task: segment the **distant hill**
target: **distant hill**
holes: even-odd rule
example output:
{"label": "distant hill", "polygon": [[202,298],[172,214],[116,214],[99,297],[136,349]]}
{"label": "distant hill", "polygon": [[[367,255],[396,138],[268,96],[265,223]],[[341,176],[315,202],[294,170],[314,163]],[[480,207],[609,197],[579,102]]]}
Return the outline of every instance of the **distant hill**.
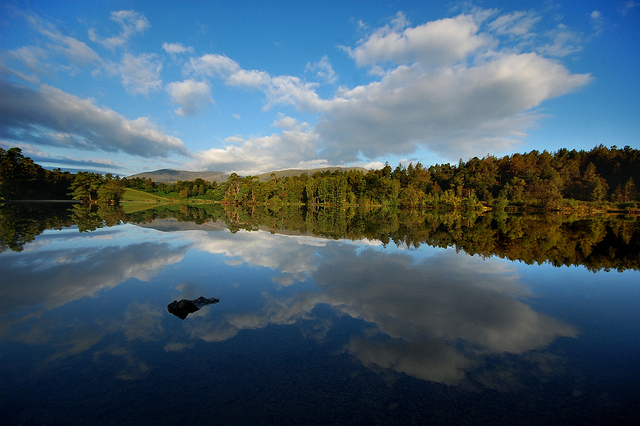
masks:
{"label": "distant hill", "polygon": [[126,177],[129,179],[135,178],[150,179],[157,183],[173,183],[179,181],[192,181],[199,178],[211,182],[225,182],[230,174],[212,171],[199,172],[164,169],[155,171],[140,173]]}
{"label": "distant hill", "polygon": [[[173,183],[179,181],[192,181],[199,178],[209,182],[225,182],[229,176],[228,173],[209,171],[199,172],[164,169],[155,171],[140,173],[126,177],[129,179],[134,178],[150,179],[155,182]],[[324,167],[326,168],[304,169],[294,169],[282,170],[259,174],[257,176],[260,181],[268,181],[273,173],[279,178],[297,176],[304,174],[312,175],[317,172],[334,171],[339,170],[344,172],[352,170],[358,170],[367,173],[367,169],[356,167]]]}
{"label": "distant hill", "polygon": [[259,174],[257,176],[260,181],[267,181],[271,178],[271,174],[275,174],[277,178],[287,177],[298,176],[303,174],[312,175],[317,172],[323,172],[327,171],[332,172],[339,170],[345,172],[352,170],[358,170],[365,173],[369,170],[363,168],[357,167],[324,167],[326,168],[304,169],[292,169],[282,170]]}

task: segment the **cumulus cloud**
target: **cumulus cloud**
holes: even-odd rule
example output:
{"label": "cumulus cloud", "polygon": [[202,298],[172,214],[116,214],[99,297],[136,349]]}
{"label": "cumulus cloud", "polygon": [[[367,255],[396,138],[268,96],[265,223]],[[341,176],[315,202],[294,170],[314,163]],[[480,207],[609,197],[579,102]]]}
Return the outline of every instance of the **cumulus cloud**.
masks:
{"label": "cumulus cloud", "polygon": [[[545,115],[541,109],[545,101],[571,92],[589,83],[592,77],[587,74],[573,74],[555,59],[580,51],[582,39],[573,31],[561,23],[539,34],[534,30],[543,18],[534,12],[516,12],[500,15],[496,10],[477,10],[473,13],[412,26],[400,12],[388,25],[372,29],[354,48],[343,47],[359,66],[368,67],[374,82],[354,87],[340,87],[332,99],[322,99],[317,92],[318,85],[293,76],[273,76],[264,71],[243,69],[237,62],[223,55],[208,54],[191,60],[185,69],[186,74],[222,79],[226,85],[261,90],[265,95],[265,109],[278,105],[290,105],[300,110],[319,114],[317,123],[302,132],[247,139],[246,146],[235,146],[208,151],[205,155],[207,164],[231,165],[244,169],[254,162],[254,149],[266,153],[300,139],[312,142],[317,151],[312,151],[310,142],[302,145],[306,149],[293,151],[297,155],[312,155],[299,161],[314,161],[322,158],[333,164],[375,159],[389,154],[406,155],[422,148],[454,161],[462,156],[468,157],[513,149]],[[314,64],[308,64],[305,71],[326,82],[335,81],[335,74],[326,56]],[[277,164],[268,153],[264,160],[271,166]]]}
{"label": "cumulus cloud", "polygon": [[121,76],[123,85],[128,93],[132,95],[142,94],[146,95],[152,92],[162,89],[162,81],[160,77],[160,73],[162,69],[162,64],[156,54],[142,54],[135,56],[126,52],[122,58],[121,63],[115,66],[116,72]]}
{"label": "cumulus cloud", "polygon": [[355,161],[360,153],[370,158],[391,153],[398,154],[412,152],[417,144],[450,158],[459,157],[460,150],[475,155],[506,148],[520,140],[525,130],[539,118],[539,114],[532,110],[546,100],[569,92],[587,83],[591,78],[587,75],[573,75],[563,66],[533,53],[504,55],[474,67],[440,68],[426,72],[419,64],[397,67],[380,81],[345,92],[341,98],[333,100],[314,129],[325,143],[326,156]]}
{"label": "cumulus cloud", "polygon": [[331,84],[335,83],[338,79],[337,75],[333,69],[331,63],[326,55],[321,58],[321,60],[313,64],[309,63],[305,66],[305,71],[313,73],[316,78],[326,83]]}
{"label": "cumulus cloud", "polygon": [[478,33],[478,27],[472,16],[466,15],[434,21],[413,27],[405,28],[406,21],[400,11],[392,24],[375,30],[367,39],[362,41],[355,49],[346,49],[360,67],[388,61],[394,63],[402,63],[418,61],[431,66],[436,65],[450,65],[465,58],[480,47],[488,43],[488,38]]}
{"label": "cumulus cloud", "polygon": [[181,43],[168,43],[164,42],[162,48],[168,53],[174,56],[179,54],[190,53],[194,53],[194,48],[191,46],[185,46]]}
{"label": "cumulus cloud", "polygon": [[176,114],[183,116],[187,116],[192,117],[197,115],[205,109],[208,104],[213,102],[210,93],[210,88],[208,84],[204,82],[200,82],[192,80],[186,80],[182,82],[174,82],[169,84],[166,90],[170,95],[173,102],[181,105],[181,107],[175,110]]}
{"label": "cumulus cloud", "polygon": [[240,70],[239,64],[226,56],[217,54],[206,54],[197,58],[192,58],[185,67],[185,71],[188,73],[200,76],[219,77],[226,77]]}
{"label": "cumulus cloud", "polygon": [[[249,138],[245,140],[235,137],[231,140],[234,144],[221,148],[213,148],[209,150],[200,152],[193,156],[198,160],[192,165],[195,169],[232,171],[242,175],[254,175],[267,171],[308,165],[307,160],[314,157],[319,137],[311,131],[305,129],[304,125],[295,127],[267,136]],[[240,141],[242,145],[235,145]]]}
{"label": "cumulus cloud", "polygon": [[237,62],[223,55],[215,54],[207,54],[200,57],[191,59],[184,69],[186,74],[200,77],[221,78],[227,85],[236,87],[254,89],[263,91],[267,100],[264,109],[268,109],[275,105],[292,105],[296,108],[315,111],[321,108],[324,102],[315,91],[318,83],[308,83],[298,77],[286,75],[278,76],[273,76],[264,71],[243,69]]}
{"label": "cumulus cloud", "polygon": [[[559,26],[549,36],[553,42],[539,48],[539,53],[500,52],[493,35],[481,33],[473,16],[464,14],[454,18],[445,19],[407,28],[400,15],[391,24],[375,30],[354,49],[347,49],[358,65],[367,65],[379,70],[380,79],[370,84],[340,91],[334,99],[324,105],[323,113],[314,129],[324,144],[323,154],[331,160],[354,161],[361,157],[372,158],[389,154],[407,154],[420,146],[454,161],[463,152],[469,157],[486,153],[506,150],[521,142],[527,132],[543,115],[536,109],[545,101],[568,93],[588,83],[591,76],[584,74],[575,75],[559,63],[544,57],[541,53],[564,57],[578,48],[577,39],[568,28]],[[487,24],[492,34],[528,39],[533,35],[532,29],[540,17],[530,12],[517,12],[496,17]],[[385,63],[396,64],[388,71],[382,71],[378,67]]]}
{"label": "cumulus cloud", "polygon": [[133,10],[123,10],[121,11],[115,11],[111,13],[110,19],[120,27],[120,32],[114,36],[103,38],[97,35],[96,31],[93,27],[89,31],[89,37],[91,41],[96,42],[112,50],[118,47],[123,47],[133,35],[140,33],[147,29],[151,26],[149,22],[143,14]]}
{"label": "cumulus cloud", "polygon": [[272,126],[288,130],[292,129],[299,128],[300,124],[295,118],[287,116],[283,114],[279,114],[277,120],[273,122]]}
{"label": "cumulus cloud", "polygon": [[43,85],[36,90],[13,84],[0,80],[0,122],[0,136],[9,139],[55,146],[112,152],[121,152],[144,157],[165,157],[172,153],[189,155],[181,140],[165,134],[146,117],[130,120],[109,109],[98,107],[93,99],[82,99],[51,86]]}

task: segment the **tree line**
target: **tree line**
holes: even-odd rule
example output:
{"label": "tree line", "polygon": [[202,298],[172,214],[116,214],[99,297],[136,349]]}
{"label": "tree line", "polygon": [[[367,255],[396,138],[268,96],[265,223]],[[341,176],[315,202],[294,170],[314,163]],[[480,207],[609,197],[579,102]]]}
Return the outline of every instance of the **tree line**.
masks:
{"label": "tree line", "polygon": [[64,172],[59,169],[48,170],[33,162],[31,158],[23,156],[20,148],[11,148],[7,150],[0,148],[0,201],[7,200],[47,199],[58,200],[70,199],[68,193],[75,176],[69,172]]}
{"label": "tree line", "polygon": [[387,164],[381,169],[364,172],[360,170],[325,172],[288,177],[278,177],[274,172],[269,180],[261,181],[255,176],[241,177],[233,172],[224,183],[210,182],[200,179],[170,183],[155,183],[151,179],[129,178],[86,172],[70,173],[57,170],[47,171],[22,154],[19,148],[12,148],[7,151],[0,149],[0,199],[67,198],[92,202],[117,203],[127,187],[179,200],[199,199],[229,204],[256,205],[262,204],[339,205],[429,207],[441,210],[482,210],[485,206],[500,209],[509,206],[532,206],[549,209],[571,206],[574,201],[596,203],[609,202],[636,208],[640,193],[635,182],[640,182],[640,151],[627,146],[622,149],[600,145],[589,151],[561,149],[554,153],[534,151],[524,154],[515,154],[499,158],[489,155],[456,164],[439,164],[427,167],[420,164],[398,165],[395,169]]}
{"label": "tree line", "polygon": [[548,208],[571,206],[571,200],[596,203],[607,202],[636,206],[640,193],[635,183],[640,181],[640,151],[627,146],[622,149],[600,145],[589,151],[561,149],[554,153],[534,151],[524,154],[515,154],[498,158],[491,155],[453,164],[440,164],[426,167],[421,164],[399,165],[394,169],[387,164],[381,169],[365,172],[358,170],[317,172],[310,176],[306,174],[290,177],[279,177],[274,174],[264,183],[254,176],[241,177],[234,173],[223,183],[209,182],[199,179],[192,181],[180,181],[174,184],[156,183],[149,179],[124,179],[126,186],[164,196],[172,196],[182,199],[197,199],[212,200],[224,203],[248,205],[266,203],[281,203],[311,205],[370,205],[420,207],[434,207],[444,209],[480,209],[484,206],[503,208],[508,205],[527,205]]}
{"label": "tree line", "polygon": [[81,171],[75,174],[58,169],[48,170],[37,164],[30,158],[24,156],[19,148],[15,147],[7,150],[0,148],[0,200],[77,200],[90,203],[101,202],[116,204],[125,192],[125,183],[117,176]]}

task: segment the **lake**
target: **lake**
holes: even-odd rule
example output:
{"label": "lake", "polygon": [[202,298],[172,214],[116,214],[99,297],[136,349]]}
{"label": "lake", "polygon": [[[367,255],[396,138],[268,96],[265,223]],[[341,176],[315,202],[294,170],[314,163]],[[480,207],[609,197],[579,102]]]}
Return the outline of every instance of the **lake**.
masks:
{"label": "lake", "polygon": [[[640,400],[640,229],[638,218],[489,215],[464,216],[416,211],[255,211],[183,206],[126,213],[123,209],[97,211],[64,205],[50,207],[14,206],[1,210],[0,305],[0,411],[4,424],[323,424],[638,424]],[[168,311],[171,302],[201,297],[219,299],[216,303],[201,303],[181,317]]]}

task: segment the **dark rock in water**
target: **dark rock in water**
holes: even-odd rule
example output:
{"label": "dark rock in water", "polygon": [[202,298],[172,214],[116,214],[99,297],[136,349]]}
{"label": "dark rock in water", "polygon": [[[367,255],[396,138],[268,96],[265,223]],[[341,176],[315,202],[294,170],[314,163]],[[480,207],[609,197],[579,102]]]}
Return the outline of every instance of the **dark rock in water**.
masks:
{"label": "dark rock in water", "polygon": [[201,308],[207,305],[217,303],[219,302],[219,299],[213,298],[206,298],[201,296],[199,298],[191,300],[187,299],[183,299],[179,301],[175,300],[168,305],[167,308],[170,313],[184,320],[189,314],[197,311]]}

